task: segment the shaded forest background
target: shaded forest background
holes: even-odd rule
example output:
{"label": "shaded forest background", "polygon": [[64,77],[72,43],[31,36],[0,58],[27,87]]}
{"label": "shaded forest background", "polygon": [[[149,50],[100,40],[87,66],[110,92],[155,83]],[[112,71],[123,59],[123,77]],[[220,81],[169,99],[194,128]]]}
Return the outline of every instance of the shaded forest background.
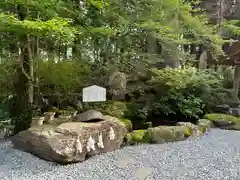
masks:
{"label": "shaded forest background", "polygon": [[[14,124],[16,133],[29,127],[32,116],[39,116],[45,111],[77,110],[81,112],[87,109],[97,109],[120,118],[128,118],[135,122],[135,130],[150,120],[154,124],[171,124],[177,121],[195,121],[207,112],[211,112],[215,106],[231,101],[238,102],[238,91],[240,75],[238,64],[239,56],[230,56],[229,48],[234,41],[239,39],[240,31],[240,24],[238,10],[240,5],[239,1],[211,1],[161,0],[157,1],[151,0],[112,0],[88,0],[84,1],[74,0],[10,0],[6,1],[0,0],[0,91],[1,101],[7,104]],[[85,104],[81,102],[81,96],[82,88],[95,84],[108,88],[108,99],[106,103]],[[48,107],[44,106],[43,99],[49,99]],[[11,101],[5,99],[10,95],[14,96]]]}

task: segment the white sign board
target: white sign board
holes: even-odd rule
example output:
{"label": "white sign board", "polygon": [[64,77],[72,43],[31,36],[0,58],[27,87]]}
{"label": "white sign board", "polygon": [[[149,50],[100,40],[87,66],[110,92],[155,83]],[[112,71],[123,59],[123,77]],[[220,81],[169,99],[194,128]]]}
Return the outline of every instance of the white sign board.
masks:
{"label": "white sign board", "polygon": [[83,89],[83,102],[97,102],[106,101],[106,88],[105,88],[95,85],[91,86],[88,87],[84,88]]}

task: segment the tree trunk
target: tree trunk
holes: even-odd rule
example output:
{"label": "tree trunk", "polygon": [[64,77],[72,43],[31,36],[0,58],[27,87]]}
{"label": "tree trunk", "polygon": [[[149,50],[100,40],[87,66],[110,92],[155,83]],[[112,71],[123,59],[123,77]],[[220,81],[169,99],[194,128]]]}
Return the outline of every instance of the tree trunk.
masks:
{"label": "tree trunk", "polygon": [[234,73],[233,88],[233,97],[236,99],[234,100],[239,100],[238,95],[239,89],[240,75],[240,65],[236,65]]}
{"label": "tree trunk", "polygon": [[[15,127],[14,129],[14,133],[17,133],[30,127],[30,125],[32,117],[32,113],[33,91],[33,64],[32,60],[30,40],[28,35],[26,35],[21,38],[20,45],[21,53],[20,51],[18,66],[17,66],[15,85],[16,98],[15,111],[15,115],[13,119]],[[26,9],[21,6],[17,6],[18,18],[23,21],[26,17],[28,13],[28,9]]]}
{"label": "tree trunk", "polygon": [[17,133],[28,128],[29,128],[31,122],[32,114],[33,91],[33,86],[32,82],[33,76],[33,65],[32,60],[29,53],[28,46],[30,42],[26,41],[28,45],[21,48],[21,51],[19,64],[17,68],[17,78],[15,82],[16,98],[16,104],[15,125],[15,133]]}

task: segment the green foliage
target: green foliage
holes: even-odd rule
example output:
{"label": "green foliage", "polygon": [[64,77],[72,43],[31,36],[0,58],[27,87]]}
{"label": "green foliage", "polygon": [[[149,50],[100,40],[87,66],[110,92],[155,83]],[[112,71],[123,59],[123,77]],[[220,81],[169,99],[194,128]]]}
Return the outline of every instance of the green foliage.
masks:
{"label": "green foliage", "polygon": [[4,13],[0,13],[0,22],[1,26],[0,30],[6,32],[10,32],[15,34],[18,36],[22,36],[27,34],[30,35],[38,36],[47,37],[60,43],[72,42],[74,39],[75,33],[76,31],[72,28],[69,25],[68,21],[64,19],[60,18],[52,19],[47,21],[35,20],[37,21],[25,20],[20,20],[16,17],[13,15],[6,14]]}
{"label": "green foliage", "polygon": [[14,134],[16,134],[20,132],[29,128],[31,124],[32,116],[32,110],[30,107],[29,109],[25,109],[23,113],[22,112],[21,116],[17,117],[13,117],[12,119],[14,127]]}
{"label": "green foliage", "polygon": [[152,78],[149,83],[156,93],[156,96],[153,104],[152,105],[152,112],[155,114],[175,115],[198,119],[201,114],[203,114],[203,110],[210,108],[209,99],[214,100],[214,103],[217,104],[221,102],[222,98],[224,99],[226,97],[219,97],[219,93],[215,89],[221,89],[221,93],[225,95],[223,91],[222,80],[208,72],[202,71],[198,71],[194,68],[178,69],[166,69],[160,70],[152,69]]}
{"label": "green foliage", "polygon": [[144,123],[145,129],[150,128],[152,128],[152,122],[146,122]]}
{"label": "green foliage", "polygon": [[9,111],[8,104],[2,104],[1,102],[0,107],[0,121],[5,120],[9,118]]}
{"label": "green foliage", "polygon": [[120,120],[125,126],[129,133],[130,132],[133,130],[132,122],[128,119],[120,119]]}
{"label": "green foliage", "polygon": [[[13,85],[14,71],[15,71],[13,63],[14,62],[7,58],[5,59],[0,60],[0,85],[1,83],[0,90],[0,95],[5,95],[4,99],[7,95],[8,95],[14,92],[13,89],[14,88]],[[2,98],[0,101],[3,100]]]}
{"label": "green foliage", "polygon": [[223,26],[224,27],[225,27],[228,32],[229,32],[231,36],[239,36],[240,34],[240,21],[238,20],[229,20],[231,21],[226,21]]}
{"label": "green foliage", "polygon": [[45,92],[43,93],[49,94],[57,92],[62,94],[66,94],[75,92],[79,92],[84,86],[85,82],[86,83],[90,77],[90,67],[89,63],[85,62],[78,62],[64,61],[56,63],[52,61],[41,61],[40,59],[37,63],[36,74],[39,79],[39,86],[40,92]]}
{"label": "green foliage", "polygon": [[[113,1],[105,0],[89,0],[79,4],[79,1],[52,0],[9,0],[0,2],[0,44],[1,50],[0,85],[0,93],[5,94],[14,93],[13,83],[23,77],[18,74],[15,78],[15,69],[29,63],[27,59],[33,61],[34,75],[30,78],[30,70],[22,73],[27,75],[26,86],[33,84],[36,95],[43,94],[61,94],[62,99],[66,99],[70,93],[80,93],[83,87],[93,83],[105,86],[109,75],[117,69],[130,75],[138,73],[143,74],[156,62],[164,61],[164,63],[171,61],[175,64],[181,57],[185,63],[188,54],[177,48],[178,45],[199,44],[207,44],[209,50],[218,55],[222,53],[221,48],[223,41],[216,31],[215,27],[209,24],[206,17],[193,12],[200,11],[199,7],[193,11],[192,4],[183,0],[147,0],[127,1],[117,0]],[[131,102],[127,108],[125,102],[88,103],[84,104],[82,110],[95,109],[107,114],[120,118],[125,116],[144,125],[150,112],[181,115],[196,118],[202,113],[204,106],[209,108],[209,101],[217,103],[216,97],[224,98],[226,93],[222,91],[221,83],[219,79],[208,73],[188,69],[186,70],[163,70],[153,73],[150,88],[145,86],[139,86],[140,99],[145,101]],[[145,94],[145,90],[153,88],[158,92],[153,101],[149,106],[150,98]],[[67,57],[68,50],[72,50],[72,57]],[[26,88],[24,92],[30,92]],[[15,60],[10,62],[9,58]],[[15,64],[17,58],[19,63]],[[169,54],[168,57],[162,54]],[[2,63],[2,59],[7,60]],[[27,124],[22,126],[26,128]]]}
{"label": "green foliage", "polygon": [[147,117],[148,113],[148,110],[145,108],[143,103],[140,103],[134,102],[132,103],[128,103],[128,109],[125,115],[125,116],[130,118],[131,119],[139,120],[141,121],[145,121]]}

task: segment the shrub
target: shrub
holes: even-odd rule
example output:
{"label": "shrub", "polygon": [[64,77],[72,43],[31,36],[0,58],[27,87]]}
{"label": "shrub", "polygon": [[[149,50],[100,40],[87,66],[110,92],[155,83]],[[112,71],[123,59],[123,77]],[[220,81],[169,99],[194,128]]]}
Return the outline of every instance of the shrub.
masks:
{"label": "shrub", "polygon": [[67,94],[71,92],[77,92],[82,89],[89,80],[91,77],[90,73],[91,71],[91,64],[85,61],[86,60],[76,61],[64,61],[56,63],[53,61],[47,61],[39,60],[38,62],[37,60],[36,76],[38,77],[39,81],[39,87],[40,92],[44,92],[46,94],[52,94],[56,93]]}
{"label": "shrub", "polygon": [[174,115],[189,118],[197,119],[203,114],[204,110],[209,111],[213,105],[208,101],[214,102],[214,105],[218,104],[225,100],[229,96],[228,92],[224,89],[222,79],[214,74],[208,71],[199,71],[195,68],[177,69],[173,69],[167,68],[162,70],[153,69],[151,70],[152,76],[151,80],[149,82],[150,87],[152,88],[155,94],[155,98],[150,109],[151,113],[153,114],[169,116]]}
{"label": "shrub", "polygon": [[133,129],[145,129],[149,126],[146,124],[146,120],[148,115],[148,110],[145,106],[144,102],[138,102],[138,101],[136,102],[128,103],[127,108],[127,110],[125,114],[126,117],[131,120],[133,125]]}
{"label": "shrub", "polygon": [[143,103],[132,102],[134,103],[129,103],[127,107],[127,111],[125,116],[130,118],[133,119],[145,121],[147,117],[148,113],[148,112],[147,108],[145,108]]}
{"label": "shrub", "polygon": [[131,121],[127,119],[121,119],[121,121],[125,126],[129,133],[130,132],[133,130],[133,126]]}

